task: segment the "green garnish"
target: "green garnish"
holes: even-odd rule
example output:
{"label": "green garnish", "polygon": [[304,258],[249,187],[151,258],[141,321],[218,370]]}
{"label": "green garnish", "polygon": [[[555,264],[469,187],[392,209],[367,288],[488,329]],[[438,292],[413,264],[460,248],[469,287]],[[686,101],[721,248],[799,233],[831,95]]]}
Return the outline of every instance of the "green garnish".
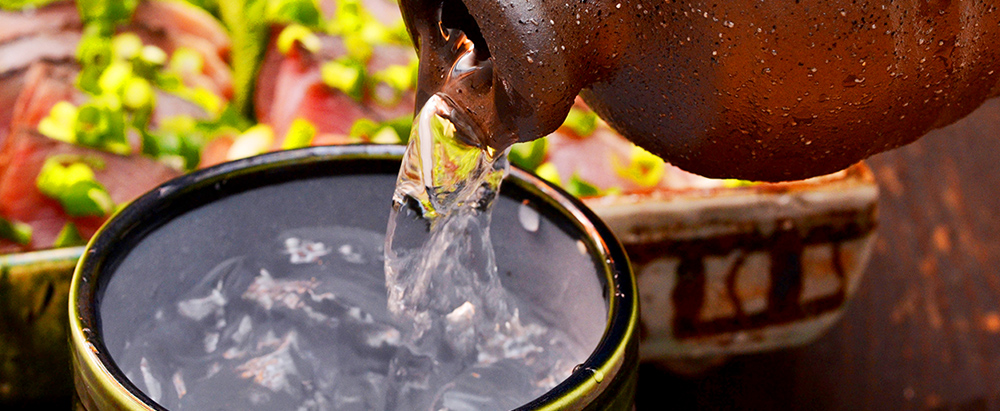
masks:
{"label": "green garnish", "polygon": [[72,222],[67,222],[59,232],[54,242],[53,247],[58,248],[85,245],[87,241],[82,235],[76,225]]}
{"label": "green garnish", "polygon": [[143,133],[143,154],[159,160],[183,170],[190,170],[196,167],[200,161],[200,153],[207,139],[206,133],[198,129],[198,122],[188,116],[177,116],[163,120],[157,130]]}
{"label": "green garnish", "polygon": [[373,120],[366,118],[360,118],[353,123],[349,132],[349,136],[359,139],[364,139],[375,134],[381,127],[378,123]]}
{"label": "green garnish", "polygon": [[93,94],[98,94],[102,92],[98,84],[98,80],[104,71],[114,59],[114,49],[112,41],[109,36],[102,32],[101,25],[89,25],[84,27],[83,34],[77,48],[76,57],[82,69],[77,78],[77,85],[81,90]]}
{"label": "green garnish", "polygon": [[[126,115],[119,100],[113,97],[96,98],[81,106],[78,111],[76,124],[74,125],[75,143],[79,145],[97,148],[121,155],[128,155],[131,151],[126,132]],[[148,115],[144,116],[148,122]],[[136,119],[142,118],[136,115]]]}
{"label": "green garnish", "polygon": [[541,178],[564,189],[570,194],[577,197],[586,197],[597,196],[619,192],[615,188],[603,190],[574,173],[564,184],[555,165],[550,162],[545,162],[539,166],[533,171]]}
{"label": "green garnish", "polygon": [[317,132],[316,127],[311,123],[309,121],[302,118],[297,118],[292,123],[287,132],[281,148],[285,150],[310,146]]}
{"label": "green garnish", "polygon": [[31,242],[32,236],[32,229],[30,225],[22,222],[10,220],[0,217],[0,238],[8,240],[20,245],[27,245]]}
{"label": "green garnish", "polygon": [[612,155],[612,164],[616,173],[620,176],[628,179],[634,182],[639,186],[648,188],[657,185],[662,179],[666,169],[666,165],[662,159],[637,146],[633,146],[630,161],[627,166],[622,166],[620,161],[617,156]]}
{"label": "green garnish", "polygon": [[523,169],[530,171],[534,171],[540,167],[545,159],[547,147],[547,139],[541,138],[529,142],[517,143],[512,146],[508,156],[511,163]]}
{"label": "green garnish", "polygon": [[267,2],[267,20],[271,22],[289,24],[297,24],[312,27],[320,27],[323,19],[317,2],[313,0],[271,0]]}
{"label": "green garnish", "polygon": [[340,36],[347,51],[346,56],[324,64],[321,71],[324,82],[331,87],[342,91],[359,102],[366,94],[365,90],[372,90],[380,83],[386,84],[393,91],[392,96],[382,96],[377,93],[370,93],[375,99],[384,98],[378,103],[389,104],[396,104],[404,91],[413,88],[416,80],[416,63],[390,66],[376,73],[366,73],[366,67],[371,57],[375,46],[386,44],[410,45],[410,40],[403,24],[391,28],[383,24],[366,10],[359,0],[344,0],[337,2],[336,16],[327,22],[326,31],[331,34]]}
{"label": "green garnish", "polygon": [[217,17],[219,13],[219,5],[217,0],[182,0],[191,5],[202,9]]}
{"label": "green garnish", "polygon": [[38,127],[39,132],[51,138],[62,141],[71,143],[75,142],[75,129],[70,125],[75,125],[77,120],[78,108],[69,102],[61,101],[55,104],[51,110],[48,116],[40,120]]}
{"label": "green garnish", "polygon": [[234,141],[227,153],[227,160],[235,160],[260,154],[270,150],[275,138],[274,133],[270,126],[263,124],[258,124],[248,129],[238,137]]}
{"label": "green garnish", "polygon": [[[178,48],[171,57],[157,47],[144,45],[139,37],[129,32],[109,38],[88,26],[88,32],[77,51],[83,68],[78,79],[78,86],[90,95],[90,99],[78,107],[68,102],[59,102],[40,123],[38,130],[44,135],[62,141],[103,150],[122,155],[130,154],[129,135],[134,133],[142,137],[142,153],[180,169],[189,170],[197,166],[200,160],[200,149],[220,130],[234,127],[232,122],[222,117],[239,118],[239,114],[226,109],[225,101],[207,89],[186,87],[181,79],[182,75],[203,70],[204,61],[201,55],[192,49]],[[215,122],[196,121],[190,118],[163,119],[157,131],[150,130],[150,123],[157,100],[157,90],[175,95],[198,105],[208,113],[218,116]],[[237,132],[248,127],[243,120],[238,120]]]}
{"label": "green garnish", "polygon": [[569,193],[577,197],[599,196],[604,193],[600,188],[582,179],[575,173],[564,187]]}
{"label": "green garnish", "polygon": [[395,130],[391,127],[382,127],[379,131],[370,137],[369,141],[376,144],[399,144],[402,140]]}
{"label": "green garnish", "polygon": [[77,0],[76,2],[82,21],[88,25],[99,25],[105,33],[113,32],[115,27],[119,24],[126,23],[130,20],[132,15],[139,3],[139,0]]}
{"label": "green garnish", "polygon": [[90,102],[85,104],[78,108],[69,102],[60,102],[54,105],[49,115],[41,120],[38,127],[39,132],[51,138],[69,143],[97,148],[119,154],[128,154],[131,150],[128,144],[124,123],[123,112],[117,99],[106,99],[96,98]]}
{"label": "green garnish", "polygon": [[753,181],[734,179],[724,179],[722,182],[723,187],[728,188],[734,188],[751,186],[759,184]]}
{"label": "green garnish", "polygon": [[246,116],[252,116],[253,93],[259,67],[262,61],[267,44],[270,28],[268,22],[260,16],[266,16],[268,0],[238,0],[236,1],[218,1],[218,8],[221,19],[229,30],[232,47],[230,51],[233,71],[233,83],[234,93],[232,101],[238,112]]}
{"label": "green garnish", "polygon": [[373,92],[372,96],[376,99],[378,103],[386,106],[397,104],[401,99],[406,91],[416,88],[418,63],[413,59],[409,65],[391,65],[380,71],[375,73],[369,77],[370,87],[378,87],[379,84],[385,84],[391,92],[391,97],[384,96],[378,92]]}
{"label": "green garnish", "polygon": [[186,47],[179,47],[174,50],[174,52],[169,61],[169,70],[172,72],[181,74],[192,73],[201,73],[204,67],[204,57],[196,51]]}
{"label": "green garnish", "polygon": [[111,39],[111,48],[113,57],[118,60],[129,60],[135,58],[141,53],[143,46],[141,39],[137,35],[130,33],[123,33]]}
{"label": "green garnish", "polygon": [[349,136],[358,141],[380,144],[399,144],[404,141],[400,136],[400,132],[409,133],[409,127],[404,129],[399,127],[400,123],[395,120],[380,123],[366,118],[356,120],[350,129]]}
{"label": "green garnish", "polygon": [[356,101],[360,101],[363,96],[363,88],[365,77],[365,70],[363,65],[354,60],[346,58],[325,62],[321,68],[321,75],[322,79],[325,84],[346,94]]}
{"label": "green garnish", "polygon": [[386,127],[392,128],[400,139],[399,144],[407,144],[409,138],[413,120],[411,116],[405,115],[394,119],[383,121],[382,124]]}
{"label": "green garnish", "polygon": [[417,72],[417,63],[415,59],[410,65],[392,65],[374,74],[374,78],[378,81],[385,83],[397,90],[404,91],[414,88],[416,84]]}
{"label": "green garnish", "polygon": [[232,135],[239,134],[250,127],[251,123],[239,114],[233,106],[227,106],[215,121],[196,120],[188,116],[176,116],[160,120],[158,130],[142,132],[144,154],[181,170],[192,170],[198,166],[201,160],[201,153],[205,145],[217,136],[227,134]]}
{"label": "green garnish", "polygon": [[547,181],[554,184],[562,186],[561,177],[558,172],[558,170],[553,163],[549,162],[545,162],[537,167],[534,171],[538,176]]}
{"label": "green garnish", "polygon": [[580,137],[586,137],[591,135],[595,130],[597,126],[597,116],[594,112],[573,107],[570,110],[563,125],[569,128],[575,134]]}
{"label": "green garnish", "polygon": [[124,155],[129,154],[131,150],[127,140],[124,115],[118,99],[96,98],[78,108],[67,102],[61,102],[54,106],[49,116],[43,119],[39,124],[39,132],[52,138],[66,142],[100,149],[114,153]]}
{"label": "green garnish", "polygon": [[314,53],[319,51],[321,44],[320,38],[308,28],[302,25],[296,24],[291,24],[283,29],[276,42],[276,46],[281,53],[287,55],[292,49],[295,43],[297,43],[310,52]]}
{"label": "green garnish", "polygon": [[[61,156],[53,156],[46,160],[36,180],[36,185],[41,193],[58,201],[68,215],[73,217],[92,216],[106,216],[114,209],[114,203],[104,186],[96,180],[92,167],[81,161],[66,162],[72,158]],[[92,165],[103,166],[98,159],[87,159]]]}
{"label": "green garnish", "polygon": [[42,7],[58,0],[0,0],[0,9],[11,11],[18,11],[29,7],[36,8]]}
{"label": "green garnish", "polygon": [[138,110],[145,107],[149,107],[155,105],[155,95],[152,87],[148,81],[142,78],[130,78],[125,83],[121,92],[122,98],[122,104],[127,108],[134,110]]}

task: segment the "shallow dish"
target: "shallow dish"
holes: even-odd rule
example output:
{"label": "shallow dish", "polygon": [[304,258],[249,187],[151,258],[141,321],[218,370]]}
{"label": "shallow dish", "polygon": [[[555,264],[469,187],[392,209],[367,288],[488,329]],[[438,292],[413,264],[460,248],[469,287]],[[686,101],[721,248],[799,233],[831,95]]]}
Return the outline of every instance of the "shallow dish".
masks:
{"label": "shallow dish", "polygon": [[872,247],[876,227],[878,188],[869,169],[862,162],[844,171],[827,176],[795,182],[752,185],[594,197],[583,200],[613,229],[625,247],[636,273],[641,302],[642,358],[685,364],[711,363],[727,356],[797,346],[813,341],[840,317],[857,288]]}

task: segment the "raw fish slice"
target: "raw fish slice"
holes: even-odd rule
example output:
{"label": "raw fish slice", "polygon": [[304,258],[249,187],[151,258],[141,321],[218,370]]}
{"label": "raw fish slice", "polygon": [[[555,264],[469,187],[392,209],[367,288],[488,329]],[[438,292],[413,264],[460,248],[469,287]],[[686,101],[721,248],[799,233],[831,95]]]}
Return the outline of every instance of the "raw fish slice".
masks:
{"label": "raw fish slice", "polygon": [[44,32],[79,31],[82,25],[75,3],[68,1],[55,3],[29,12],[0,11],[0,45],[18,38]]}
{"label": "raw fish slice", "polygon": [[[378,122],[413,115],[413,94],[409,91],[398,98],[381,103],[368,93],[359,101],[323,83],[320,70],[324,63],[344,57],[347,52],[340,37],[320,34],[321,48],[313,54],[301,48],[295,48],[286,55],[278,52],[275,40],[281,30],[277,27],[272,33],[272,39],[259,72],[255,94],[255,108],[259,122],[271,125],[277,137],[274,148],[278,149],[288,128],[295,119],[301,118],[311,121],[318,131],[314,144],[337,144],[349,142],[347,136],[355,122],[360,119],[368,119]],[[408,65],[415,56],[410,48],[394,45],[380,45],[375,47],[371,59],[366,63],[369,75],[393,65]]]}
{"label": "raw fish slice", "polygon": [[0,45],[0,75],[5,75],[26,68],[35,62],[43,60],[52,61],[74,60],[77,47],[81,37],[80,33],[76,31],[64,31],[52,33],[41,33],[16,39]]}
{"label": "raw fish slice", "polygon": [[69,155],[96,159],[105,166],[94,170],[96,180],[104,185],[116,204],[130,201],[150,188],[179,175],[177,171],[163,164],[140,155],[120,156],[99,150],[78,146],[48,138],[26,129],[22,129],[8,137],[0,154],[0,163],[3,167],[0,177],[0,216],[27,223],[33,227],[33,237],[29,249],[39,249],[51,247],[58,233],[66,222],[74,221],[86,239],[105,221],[101,217],[71,218],[65,214],[58,203],[39,192],[36,186],[36,178],[45,160],[54,155]]}
{"label": "raw fish slice", "polygon": [[287,56],[280,54],[273,42],[268,50],[258,79],[255,102],[258,118],[263,123],[271,125],[277,137],[275,148],[279,147],[284,136],[293,121],[298,118],[309,120],[317,129],[318,134],[332,133],[346,135],[356,120],[367,117],[363,106],[345,94],[326,85],[322,82],[320,70],[321,62],[304,50],[295,49]]}

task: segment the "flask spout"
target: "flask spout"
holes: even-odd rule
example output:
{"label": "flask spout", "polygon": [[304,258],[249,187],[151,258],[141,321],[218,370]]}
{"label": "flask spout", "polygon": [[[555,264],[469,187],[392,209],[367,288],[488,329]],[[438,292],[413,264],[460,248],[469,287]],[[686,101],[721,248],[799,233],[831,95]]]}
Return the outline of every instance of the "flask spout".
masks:
{"label": "flask spout", "polygon": [[[456,109],[452,120],[459,132],[476,144],[501,150],[518,141],[530,141],[550,133],[561,125],[581,87],[572,85],[573,73],[568,69],[566,56],[558,54],[550,44],[556,36],[554,25],[527,25],[518,23],[530,20],[542,21],[542,6],[529,1],[501,4],[474,0],[401,0],[400,5],[404,19],[418,52],[419,63],[416,106],[421,108],[430,96],[441,92],[450,99]],[[472,8],[466,2],[473,2]]]}

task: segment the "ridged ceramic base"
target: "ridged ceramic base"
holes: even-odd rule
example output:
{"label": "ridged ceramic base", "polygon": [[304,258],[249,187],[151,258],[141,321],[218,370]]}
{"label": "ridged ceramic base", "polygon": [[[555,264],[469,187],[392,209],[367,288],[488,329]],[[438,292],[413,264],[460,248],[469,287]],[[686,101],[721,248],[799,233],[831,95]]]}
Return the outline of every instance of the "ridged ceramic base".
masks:
{"label": "ridged ceramic base", "polygon": [[869,170],[861,163],[837,175],[800,182],[690,191],[679,193],[595,198],[584,201],[602,217],[623,242],[637,276],[641,305],[642,359],[671,362],[686,366],[717,363],[716,358],[795,346],[812,342],[834,323],[854,294],[871,251],[875,231],[878,190]]}

